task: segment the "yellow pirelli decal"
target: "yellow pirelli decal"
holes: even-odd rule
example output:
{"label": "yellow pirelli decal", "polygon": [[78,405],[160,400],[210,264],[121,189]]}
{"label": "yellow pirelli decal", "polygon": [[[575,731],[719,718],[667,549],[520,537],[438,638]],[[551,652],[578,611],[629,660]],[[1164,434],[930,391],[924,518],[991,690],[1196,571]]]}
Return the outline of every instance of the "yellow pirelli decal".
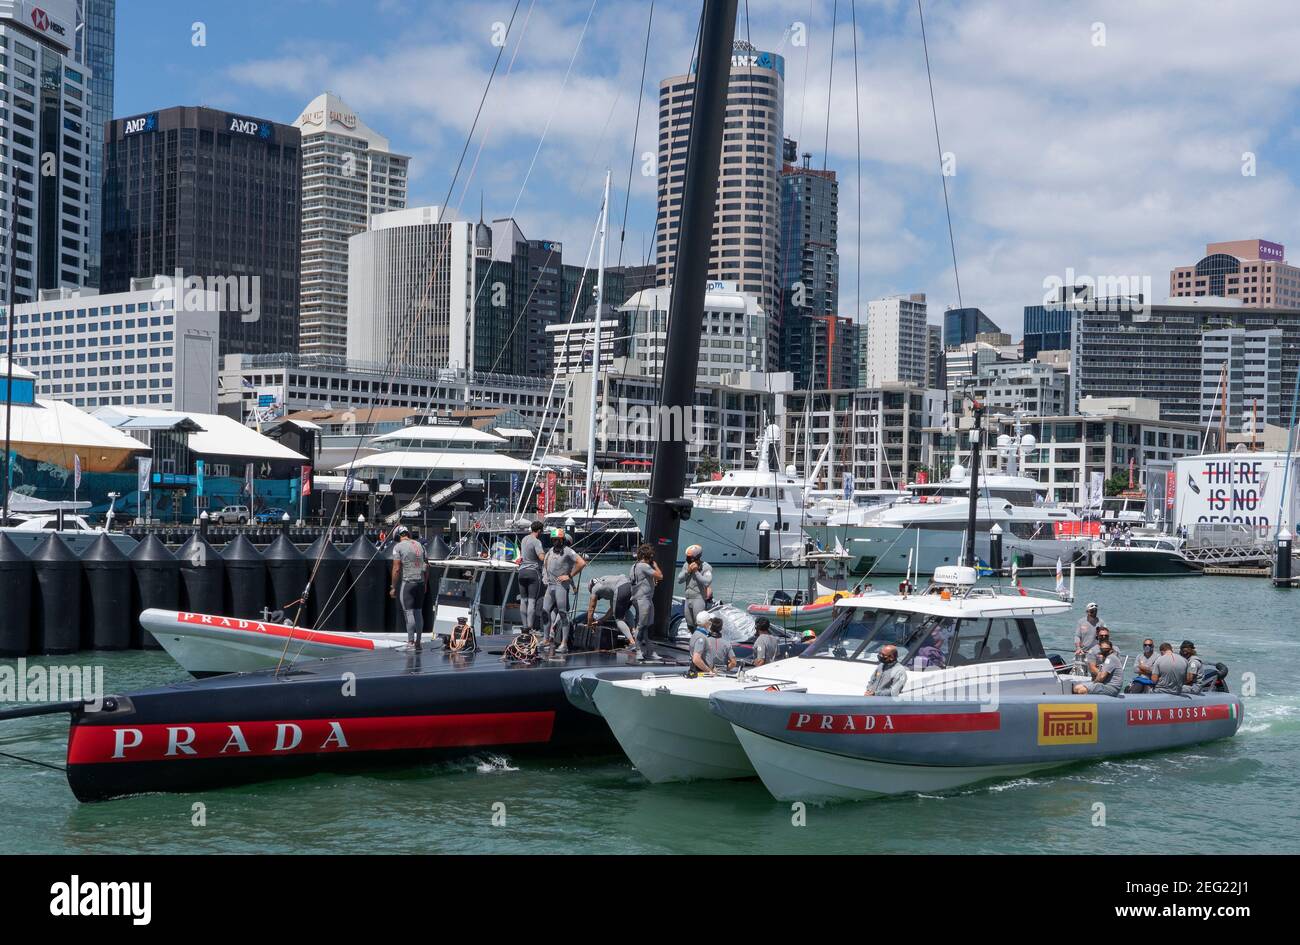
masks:
{"label": "yellow pirelli decal", "polygon": [[1095,744],[1098,740],[1098,706],[1094,704],[1039,704],[1038,709],[1038,745]]}

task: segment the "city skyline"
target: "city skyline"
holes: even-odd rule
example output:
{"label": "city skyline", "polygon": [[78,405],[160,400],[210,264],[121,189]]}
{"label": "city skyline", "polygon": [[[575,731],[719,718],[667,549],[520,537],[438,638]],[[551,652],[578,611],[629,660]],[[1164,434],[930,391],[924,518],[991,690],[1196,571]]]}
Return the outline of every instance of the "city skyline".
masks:
{"label": "city skyline", "polygon": [[[1300,69],[1287,54],[1300,30],[1282,4],[1259,1],[1251,17],[1211,4],[1134,8],[1106,2],[1069,15],[999,3],[927,7],[926,23],[944,151],[954,154],[956,174],[948,179],[964,305],[980,307],[1013,334],[1019,334],[1023,306],[1041,300],[1045,281],[1068,275],[1150,277],[1161,298],[1170,268],[1187,263],[1207,241],[1258,237],[1288,243],[1300,203],[1293,144],[1300,131],[1288,116]],[[491,44],[493,24],[508,20],[513,4],[440,4],[436,20],[421,4],[391,0],[362,6],[333,4],[334,15],[304,15],[303,6],[236,3],[199,13],[148,0],[119,8],[116,117],[176,104],[206,104],[288,123],[323,90],[336,91],[413,159],[409,205],[441,204],[497,49]],[[737,28],[759,48],[780,52],[787,64],[785,132],[841,179],[841,315],[866,317],[866,301],[923,290],[931,301],[931,320],[957,304],[915,7],[904,2],[857,5],[862,132],[862,272],[859,277],[850,12],[840,4],[828,157],[825,153],[829,6],[752,2]],[[576,2],[533,8],[520,4],[515,33],[525,38],[518,56],[510,40],[465,165],[470,168],[484,132],[488,142],[467,185],[465,169],[450,202],[471,216],[483,191],[491,216],[511,215],[571,246],[587,244],[606,164],[613,168],[620,231],[647,4]],[[655,179],[641,174],[640,155],[655,151],[656,84],[687,64],[695,24],[688,10],[656,5],[622,261],[641,262],[652,253]],[[553,107],[589,11],[593,12],[559,107]],[[204,25],[206,46],[191,45],[195,21]],[[796,45],[795,22],[805,23],[806,46]],[[549,119],[548,138],[533,163],[538,140]]]}

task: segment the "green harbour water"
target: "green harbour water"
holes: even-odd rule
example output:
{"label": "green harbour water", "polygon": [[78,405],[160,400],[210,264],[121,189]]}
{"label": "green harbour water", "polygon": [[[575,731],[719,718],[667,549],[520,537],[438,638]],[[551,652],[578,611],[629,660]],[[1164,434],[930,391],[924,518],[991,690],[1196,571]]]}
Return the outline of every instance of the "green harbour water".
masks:
{"label": "green harbour water", "polygon": [[[1300,853],[1300,819],[1294,813],[1300,777],[1300,592],[1275,589],[1262,578],[1204,577],[1159,580],[1080,578],[1074,612],[1038,623],[1048,651],[1066,651],[1085,602],[1096,601],[1122,652],[1133,653],[1144,635],[1176,644],[1191,637],[1207,661],[1228,663],[1234,690],[1241,691],[1242,673],[1254,673],[1256,694],[1245,698],[1245,719],[1236,738],[1189,749],[1087,764],[935,796],[912,796],[793,810],[754,781],[650,785],[620,756],[572,759],[513,758],[487,751],[467,760],[344,774],[322,774],[189,795],[145,795],[86,805],[76,802],[60,772],[0,757],[0,853],[1087,853]],[[51,657],[44,662],[102,665],[110,694],[183,677],[183,672],[161,651]],[[0,751],[61,765],[66,741],[66,716],[0,722]],[[721,598],[746,603],[770,586],[801,584],[799,573],[718,568],[714,585]],[[626,568],[625,563],[594,563],[591,574]],[[207,824],[194,825],[199,803]],[[1025,582],[1050,586],[1050,577]],[[1093,826],[1104,809],[1105,827]]]}

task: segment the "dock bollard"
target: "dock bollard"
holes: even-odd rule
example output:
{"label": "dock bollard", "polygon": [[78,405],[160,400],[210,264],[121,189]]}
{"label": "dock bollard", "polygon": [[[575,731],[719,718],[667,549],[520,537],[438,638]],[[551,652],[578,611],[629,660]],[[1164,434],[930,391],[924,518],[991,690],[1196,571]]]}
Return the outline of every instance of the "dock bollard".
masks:
{"label": "dock bollard", "polygon": [[1284,528],[1277,535],[1277,549],[1275,567],[1275,584],[1291,583],[1292,536],[1290,532]]}
{"label": "dock bollard", "polygon": [[225,571],[225,588],[226,614],[235,618],[256,619],[262,617],[267,598],[267,574],[265,560],[244,534],[239,534],[222,552]]}
{"label": "dock bollard", "polygon": [[146,609],[178,610],[180,594],[180,562],[155,535],[148,535],[130,554],[132,573],[132,601],[131,605],[132,631],[132,644],[133,648],[161,649],[151,633],[145,630],[139,623],[139,614]]}
{"label": "dock bollard", "polygon": [[199,531],[194,533],[177,554],[180,564],[180,606],[187,612],[215,615],[224,614],[224,559],[208,541],[205,534],[207,525],[206,512],[201,518]]}
{"label": "dock bollard", "polygon": [[82,642],[94,650],[122,650],[130,648],[132,640],[131,589],[131,566],[127,555],[117,547],[107,533],[101,533],[81,555],[83,585]]}
{"label": "dock bollard", "polygon": [[15,657],[28,655],[31,638],[31,616],[33,572],[29,558],[12,540],[7,534],[0,533],[0,598],[4,603],[4,619],[0,621],[0,657]]}
{"label": "dock bollard", "polygon": [[[267,575],[268,597],[269,610],[284,610],[284,623],[292,623],[301,610],[301,605],[290,606],[292,602],[300,599],[308,578],[309,564],[306,558],[288,536],[286,522],[283,531],[263,553]],[[299,625],[307,625],[302,620]]]}
{"label": "dock bollard", "polygon": [[348,602],[351,590],[348,578],[348,562],[323,532],[304,554],[315,573],[310,590],[307,625],[314,629],[328,631],[342,631],[352,629],[348,624]]}
{"label": "dock bollard", "polygon": [[53,532],[30,554],[35,578],[32,630],[33,652],[40,654],[70,654],[81,649],[81,607],[82,603],[81,566],[79,559],[59,535]]}
{"label": "dock bollard", "polygon": [[384,632],[391,629],[386,623],[388,583],[387,561],[377,557],[377,549],[364,535],[360,535],[344,554],[347,559],[351,588],[349,614],[349,630],[360,632]]}
{"label": "dock bollard", "polygon": [[1000,575],[1002,570],[1003,554],[1003,534],[1001,526],[995,523],[990,530],[990,567],[995,575]]}
{"label": "dock bollard", "polygon": [[768,563],[771,559],[771,525],[766,519],[759,523],[759,551],[758,555],[760,563]]}

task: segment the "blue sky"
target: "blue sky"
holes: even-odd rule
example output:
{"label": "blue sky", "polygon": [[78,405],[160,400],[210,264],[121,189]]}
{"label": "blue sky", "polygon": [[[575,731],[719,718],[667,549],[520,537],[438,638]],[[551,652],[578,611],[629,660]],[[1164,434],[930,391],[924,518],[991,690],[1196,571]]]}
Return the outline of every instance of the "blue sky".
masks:
{"label": "blue sky", "polygon": [[[1262,237],[1300,248],[1296,104],[1300,78],[1300,17],[1289,0],[1125,0],[1059,3],[1048,0],[925,1],[926,22],[942,138],[956,172],[948,180],[964,304],[977,305],[1018,335],[1023,305],[1037,303],[1052,280],[1129,277],[1165,298],[1170,266],[1196,261],[1208,240]],[[515,2],[416,0],[118,0],[116,113],[119,117],[176,104],[200,104],[288,122],[325,88],[337,92],[398,150],[412,156],[412,204],[442,204],[493,59],[493,25],[508,20]],[[865,316],[867,299],[903,292],[926,291],[933,321],[957,302],[915,1],[840,0],[831,73],[831,0],[749,0],[748,32],[756,46],[786,55],[786,133],[840,174],[841,314]],[[522,0],[497,79],[450,206],[476,217],[481,193],[488,217],[514,213],[528,236],[563,240],[568,262],[585,257],[606,165],[615,170],[615,217],[621,216],[635,118],[648,0]],[[638,261],[651,249],[655,181],[642,173],[641,153],[654,150],[657,81],[685,69],[698,13],[695,0],[657,0],[623,260]],[[857,92],[861,125],[861,185],[856,166],[852,5],[857,15]],[[191,42],[196,21],[205,27],[206,46]]]}

